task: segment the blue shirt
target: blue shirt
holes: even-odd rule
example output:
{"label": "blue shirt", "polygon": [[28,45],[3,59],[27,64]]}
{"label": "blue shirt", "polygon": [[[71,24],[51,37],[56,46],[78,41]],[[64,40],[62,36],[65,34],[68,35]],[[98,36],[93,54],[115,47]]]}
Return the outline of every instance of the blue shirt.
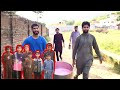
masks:
{"label": "blue shirt", "polygon": [[25,44],[29,44],[30,45],[30,49],[33,53],[37,50],[40,50],[40,54],[43,53],[44,49],[45,50],[47,42],[45,38],[41,36],[40,36],[36,39],[33,38],[33,36],[28,36],[30,37],[26,38],[22,44],[23,47]]}
{"label": "blue shirt", "polygon": [[53,71],[54,69],[54,65],[53,60],[45,60],[44,63],[44,70],[47,71]]}

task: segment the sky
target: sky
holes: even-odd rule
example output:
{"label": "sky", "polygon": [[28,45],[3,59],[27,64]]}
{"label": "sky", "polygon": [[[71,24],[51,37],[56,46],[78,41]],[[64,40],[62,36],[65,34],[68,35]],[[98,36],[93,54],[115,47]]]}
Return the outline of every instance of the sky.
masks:
{"label": "sky", "polygon": [[[42,14],[42,18],[39,18],[38,21],[46,24],[47,25],[54,24],[59,22],[63,20],[71,20],[82,21],[80,22],[90,20],[97,16],[98,16],[111,13],[113,11],[44,11]],[[37,16],[34,12],[30,11],[17,11],[16,14],[31,20],[36,21],[37,21]]]}

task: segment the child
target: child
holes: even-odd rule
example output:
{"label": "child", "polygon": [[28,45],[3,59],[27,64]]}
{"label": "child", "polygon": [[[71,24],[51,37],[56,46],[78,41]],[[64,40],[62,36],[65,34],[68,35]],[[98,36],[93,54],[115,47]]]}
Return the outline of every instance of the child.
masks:
{"label": "child", "polygon": [[52,79],[52,75],[54,70],[54,63],[52,59],[51,61],[51,55],[49,54],[46,55],[46,60],[44,62],[44,69],[45,75],[45,79]]}
{"label": "child", "polygon": [[[51,43],[47,43],[46,47],[46,51],[45,49],[42,55],[42,59],[45,60],[46,59],[46,55],[49,54],[51,55],[51,59],[52,59],[54,63],[54,67],[55,67],[55,61],[56,63],[55,57],[55,53],[52,49],[52,44]],[[55,77],[53,76],[52,76],[53,78]],[[54,69],[55,69],[56,68],[54,68]]]}
{"label": "child", "polygon": [[34,67],[34,62],[32,58],[32,52],[28,52],[28,56],[29,57],[25,58],[24,65],[23,65],[25,70],[23,71],[25,71],[24,75],[24,79],[33,79],[33,75]]}
{"label": "child", "polygon": [[13,67],[12,69],[13,65],[13,58],[12,47],[10,46],[6,46],[5,48],[5,52],[3,53],[2,58],[3,70],[4,70],[3,73],[4,73],[3,76],[4,74],[3,78],[6,79],[12,79],[12,73]]}
{"label": "child", "polygon": [[13,77],[16,79],[21,79],[22,77],[22,62],[23,58],[22,49],[22,45],[17,45],[16,48],[16,52],[14,54],[14,61],[13,72],[14,70]]}
{"label": "child", "polygon": [[43,62],[41,58],[40,57],[40,51],[36,51],[35,55],[36,57],[34,60],[34,79],[40,79],[42,71],[43,71]]}
{"label": "child", "polygon": [[30,52],[30,48],[28,44],[25,44],[23,50],[23,58],[26,59],[24,58],[28,57],[28,52]]}
{"label": "child", "polygon": [[[27,57],[28,57],[28,53],[30,52],[30,46],[27,44],[25,44],[23,50],[23,62],[22,62],[24,66],[24,62]],[[23,73],[25,73],[25,71],[26,71],[24,67],[23,68]]]}
{"label": "child", "polygon": [[51,55],[51,59],[55,62],[55,53],[52,49],[52,44],[50,43],[49,42],[46,46],[46,51],[45,49],[42,55],[42,59],[45,60],[46,58],[46,54],[50,53],[49,54]]}

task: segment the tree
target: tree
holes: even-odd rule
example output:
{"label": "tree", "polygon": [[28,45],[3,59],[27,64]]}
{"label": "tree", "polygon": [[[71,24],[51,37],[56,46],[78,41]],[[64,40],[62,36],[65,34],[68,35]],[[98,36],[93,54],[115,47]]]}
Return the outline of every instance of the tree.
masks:
{"label": "tree", "polygon": [[120,15],[120,11],[119,12],[118,10],[117,15]]}
{"label": "tree", "polygon": [[103,20],[109,18],[109,15],[107,13],[106,15],[98,16],[92,19],[91,21],[98,21]]}
{"label": "tree", "polygon": [[44,23],[40,23],[44,26],[46,26],[46,24]]}
{"label": "tree", "polygon": [[117,21],[120,21],[120,16],[118,16],[117,19]]}
{"label": "tree", "polygon": [[64,21],[66,25],[74,25],[75,21],[73,20],[68,20],[70,21],[66,20],[62,20]]}
{"label": "tree", "polygon": [[117,19],[115,20],[120,21],[120,11],[118,11],[116,12],[117,16]]}
{"label": "tree", "polygon": [[79,26],[81,26],[82,22],[80,21],[75,21],[74,25]]}

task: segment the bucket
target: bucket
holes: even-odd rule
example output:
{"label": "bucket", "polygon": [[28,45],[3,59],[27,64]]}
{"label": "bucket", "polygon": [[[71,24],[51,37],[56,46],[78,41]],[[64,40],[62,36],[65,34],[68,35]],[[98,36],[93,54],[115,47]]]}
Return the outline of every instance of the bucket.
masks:
{"label": "bucket", "polygon": [[66,62],[61,61],[57,61],[55,65],[54,79],[72,79],[73,73],[73,69],[72,65]]}

